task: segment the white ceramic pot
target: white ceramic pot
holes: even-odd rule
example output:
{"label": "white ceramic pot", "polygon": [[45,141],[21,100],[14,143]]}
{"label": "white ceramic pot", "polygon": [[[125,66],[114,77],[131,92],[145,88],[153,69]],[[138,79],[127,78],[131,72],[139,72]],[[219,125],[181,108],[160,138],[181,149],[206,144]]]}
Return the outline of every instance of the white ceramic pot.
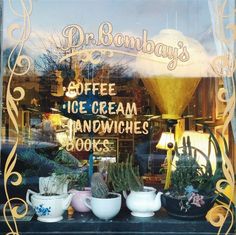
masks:
{"label": "white ceramic pot", "polygon": [[117,193],[109,193],[110,195],[114,195],[117,197],[111,198],[104,198],[86,197],[84,200],[85,205],[92,210],[93,214],[99,218],[104,220],[108,220],[111,219],[116,216],[119,212],[121,208],[121,194]]}
{"label": "white ceramic pot", "polygon": [[[33,207],[38,217],[37,219],[42,222],[56,222],[62,220],[63,218],[62,216],[65,210],[67,210],[71,202],[73,195],[74,194],[64,194],[52,196],[44,196],[31,190],[27,190],[26,200],[29,205]],[[32,194],[31,199],[30,198],[30,194],[31,196]]]}
{"label": "white ceramic pot", "polygon": [[141,217],[149,217],[153,216],[155,211],[158,211],[161,207],[161,196],[162,192],[158,192],[158,194],[156,194],[156,189],[152,187],[148,187],[144,186],[144,191],[137,192],[135,191],[131,191],[128,197],[126,193],[124,193],[124,197],[126,198],[126,204],[128,208],[133,212],[130,213],[134,216]]}

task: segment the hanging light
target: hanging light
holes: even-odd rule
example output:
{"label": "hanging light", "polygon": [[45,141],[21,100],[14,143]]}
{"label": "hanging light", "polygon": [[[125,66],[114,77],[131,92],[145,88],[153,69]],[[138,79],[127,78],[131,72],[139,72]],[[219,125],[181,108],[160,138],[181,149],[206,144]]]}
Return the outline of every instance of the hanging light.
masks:
{"label": "hanging light", "polygon": [[[208,77],[209,75],[208,71],[210,66],[208,55],[202,45],[196,40],[185,36],[179,31],[171,29],[165,29],[152,39],[155,42],[162,46],[161,53],[163,53],[163,57],[158,57],[154,54],[150,54],[147,59],[143,58],[141,53],[137,58],[135,66],[135,69],[141,74],[142,80],[151,97],[160,110],[163,119],[179,119],[190,101],[202,77]],[[178,61],[178,55],[184,50],[178,48],[179,43],[182,43],[187,48],[189,55],[189,60],[185,62]],[[171,62],[168,55],[171,47],[174,51],[174,47],[179,53],[175,59],[172,53],[172,63],[176,59],[176,67],[172,70],[168,69],[168,66]]]}

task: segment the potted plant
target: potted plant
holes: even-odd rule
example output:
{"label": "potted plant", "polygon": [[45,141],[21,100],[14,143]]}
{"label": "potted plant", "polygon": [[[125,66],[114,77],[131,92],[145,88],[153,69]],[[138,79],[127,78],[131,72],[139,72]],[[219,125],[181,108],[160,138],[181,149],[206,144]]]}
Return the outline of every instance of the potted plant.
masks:
{"label": "potted plant", "polygon": [[[153,216],[155,211],[158,211],[161,207],[161,200],[160,198],[162,193],[160,191],[156,196],[156,189],[152,187],[147,187],[143,185],[143,181],[139,175],[139,171],[138,167],[132,166],[132,157],[125,162],[117,163],[111,163],[108,168],[108,182],[112,183],[113,189],[117,192],[123,192],[123,194],[126,199],[126,204],[128,208],[132,211],[131,214],[138,217],[148,217]],[[127,195],[126,191],[130,191],[130,195]]]}
{"label": "potted plant", "polygon": [[67,176],[68,182],[69,183],[68,188],[70,189],[69,192],[73,193],[73,197],[71,202],[71,206],[73,207],[75,211],[80,212],[89,212],[90,210],[90,208],[86,207],[84,204],[84,199],[89,196],[91,196],[91,189],[92,188],[88,187],[89,183],[89,179],[88,174],[87,172],[83,172],[77,175],[69,175]]}
{"label": "potted plant", "polygon": [[104,220],[108,220],[114,217],[119,213],[121,206],[121,194],[112,192],[109,192],[108,186],[107,185],[103,178],[102,174],[98,172],[94,173],[91,179],[91,188],[92,196],[90,197],[86,197],[84,200],[85,205],[89,208],[91,209],[95,216],[99,218]]}
{"label": "potted plant", "polygon": [[[217,167],[215,172],[213,174],[211,163],[208,156],[206,155],[200,150],[191,145],[190,139],[191,138],[187,137],[187,143],[184,137],[183,142],[183,146],[179,148],[175,146],[176,159],[175,168],[171,176],[171,187],[163,194],[162,199],[162,204],[169,214],[175,217],[180,218],[190,219],[195,218],[204,217],[209,209],[212,207],[217,196],[215,193],[216,182],[222,177],[221,162],[221,154],[219,146],[217,141],[211,132],[209,140],[209,144],[212,140],[216,149],[217,163]],[[201,157],[205,158],[206,164],[201,166],[197,160],[197,153],[201,154]],[[182,153],[178,152],[182,149]]]}
{"label": "potted plant", "polygon": [[84,205],[83,201],[86,196],[91,196],[91,188],[87,186],[89,185],[89,180],[88,173],[86,169],[81,170],[77,170],[80,169],[85,168],[80,161],[79,161],[62,148],[60,148],[55,158],[55,162],[59,163],[68,168],[73,169],[73,171],[67,171],[67,172],[63,169],[55,169],[54,173],[60,180],[70,193],[73,193],[73,197],[71,203],[71,205],[75,211],[80,212],[86,212],[90,211],[90,209]]}
{"label": "potted plant", "polygon": [[[62,220],[63,218],[62,216],[64,212],[69,206],[71,202],[73,195],[74,194],[63,193],[57,194],[58,190],[56,189],[65,183],[64,182],[59,180],[54,174],[51,179],[47,181],[44,181],[45,185],[42,183],[42,188],[44,189],[42,193],[37,193],[29,189],[27,190],[26,199],[27,203],[34,208],[35,211],[38,217],[37,219],[42,222],[56,222]],[[31,197],[29,196],[32,195]]]}

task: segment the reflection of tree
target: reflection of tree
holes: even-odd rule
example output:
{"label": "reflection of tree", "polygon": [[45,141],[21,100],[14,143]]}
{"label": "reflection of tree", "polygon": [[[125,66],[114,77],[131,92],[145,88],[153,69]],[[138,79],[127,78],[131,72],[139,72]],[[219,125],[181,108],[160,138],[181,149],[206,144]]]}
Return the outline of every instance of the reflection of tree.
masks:
{"label": "reflection of tree", "polygon": [[[36,75],[34,71],[32,66],[28,72],[28,73],[20,77],[18,76],[13,76],[13,78],[11,82],[11,86],[10,88],[13,94],[13,89],[16,87],[21,87],[25,90],[25,94],[24,98],[19,104],[19,108],[24,110],[25,109],[30,106],[31,100],[33,99],[37,100],[38,98],[39,85],[38,83],[39,79]],[[5,49],[4,48],[2,60],[3,59],[3,91],[2,99],[4,107],[6,106],[5,102],[6,96],[6,90],[9,80],[10,74],[11,76],[11,70],[9,69],[13,67],[16,61],[18,53],[19,53],[19,48],[16,48],[13,52],[13,47],[10,47]],[[15,72],[20,73],[26,72],[25,71],[25,66],[23,66],[17,65],[15,71]],[[29,56],[28,55],[27,50],[23,49],[22,50],[22,54]],[[22,63],[27,63],[27,61],[23,60]],[[9,61],[9,66],[8,64],[8,60],[11,60]],[[10,68],[9,67],[10,64]]]}
{"label": "reflection of tree", "polygon": [[[51,174],[54,172],[58,171],[63,172],[66,174],[77,174],[84,170],[86,170],[86,166],[85,168],[81,168],[81,163],[69,153],[63,149],[58,150],[54,152],[49,150],[49,148],[44,151],[40,151],[40,149],[36,149],[32,147],[30,148],[20,148],[17,150],[19,161],[28,166],[30,166],[28,168],[35,171],[35,173],[39,174],[39,176],[45,175],[46,176]],[[72,164],[67,166],[65,163],[65,161]],[[61,162],[58,161],[61,159]]]}
{"label": "reflection of tree", "polygon": [[[42,75],[40,81],[40,93],[41,105],[42,111],[50,111],[50,108],[54,106],[56,102],[59,106],[63,102],[62,98],[54,94],[59,94],[62,92],[58,92],[59,86],[67,87],[71,81],[77,81],[86,82],[90,81],[97,82],[108,82],[123,83],[127,82],[127,77],[129,80],[132,76],[127,76],[129,70],[127,64],[109,64],[109,61],[104,62],[104,60],[100,63],[95,65],[89,62],[83,62],[82,58],[77,56],[71,57],[66,59],[63,63],[59,63],[59,60],[67,54],[72,52],[71,50],[67,51],[62,50],[59,44],[63,46],[63,42],[60,38],[60,36],[56,37],[51,36],[46,43],[42,41],[44,51],[35,61],[35,65],[37,69]],[[57,78],[59,73],[62,79],[63,79],[62,84],[60,79]],[[97,53],[95,57],[99,56]],[[56,72],[60,70],[60,73]],[[63,89],[60,87],[60,91]]]}
{"label": "reflection of tree", "polygon": [[[13,47],[10,47],[6,48],[3,52],[3,66],[5,74],[9,74],[10,73],[8,65],[8,59],[10,59],[10,67],[13,68],[15,61],[16,63],[17,56],[19,52],[20,51],[16,48],[10,58],[10,55],[13,49]],[[15,73],[16,72],[18,73],[23,71],[24,69],[23,67],[17,66],[16,67]],[[23,48],[22,50],[22,54],[27,55],[27,53]],[[31,72],[33,71],[29,71],[29,73]],[[23,62],[24,64],[24,61]]]}
{"label": "reflection of tree", "polygon": [[[62,50],[61,47],[65,47],[62,40],[59,35],[55,40],[55,36],[51,36],[48,40],[47,45],[42,41],[44,52],[41,56],[39,56],[35,62],[35,67],[40,71],[43,76],[53,74],[55,74],[55,70],[62,71],[62,76],[64,80],[63,85],[67,86],[70,81],[76,77],[75,64],[77,64],[77,69],[79,69],[80,76],[84,79],[98,78],[99,75],[105,75],[98,72],[105,68],[109,71],[111,77],[123,76],[128,71],[128,67],[126,64],[122,64],[118,63],[114,65],[109,65],[109,62],[105,62],[104,60],[100,63],[96,65],[89,62],[83,62],[82,58],[76,57],[70,57],[65,59],[63,63],[59,63],[59,60],[68,53],[72,52],[71,50],[67,51]],[[97,53],[94,57],[95,58],[100,56]],[[82,46],[80,49],[84,49]]]}
{"label": "reflection of tree", "polygon": [[62,44],[62,41],[60,40],[60,36],[57,37],[58,41],[58,43],[53,35],[52,37],[47,38],[47,41],[41,40],[42,48],[44,52],[36,59],[35,63],[35,67],[43,74],[47,74],[53,72],[57,70],[65,71],[69,71],[72,67],[72,62],[71,58],[65,60],[65,63],[59,63],[59,59],[64,56],[65,56],[65,51],[62,50],[58,44]]}

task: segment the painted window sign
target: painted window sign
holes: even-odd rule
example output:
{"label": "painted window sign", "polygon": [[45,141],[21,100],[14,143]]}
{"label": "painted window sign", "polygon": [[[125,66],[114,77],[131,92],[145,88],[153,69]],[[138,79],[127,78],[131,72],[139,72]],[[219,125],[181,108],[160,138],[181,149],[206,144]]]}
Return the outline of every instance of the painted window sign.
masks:
{"label": "painted window sign", "polygon": [[[86,233],[97,234],[96,226],[101,226],[100,233],[158,233],[160,227],[164,234],[174,233],[189,234],[233,234],[235,227],[235,205],[236,201],[235,182],[236,152],[235,75],[236,6],[234,0],[194,0],[108,1],[63,0],[59,1],[3,0],[1,6],[1,157],[0,186],[2,190],[0,224],[4,234],[45,233],[56,231],[60,234],[71,233]],[[52,223],[54,227],[44,226],[40,223]]]}

